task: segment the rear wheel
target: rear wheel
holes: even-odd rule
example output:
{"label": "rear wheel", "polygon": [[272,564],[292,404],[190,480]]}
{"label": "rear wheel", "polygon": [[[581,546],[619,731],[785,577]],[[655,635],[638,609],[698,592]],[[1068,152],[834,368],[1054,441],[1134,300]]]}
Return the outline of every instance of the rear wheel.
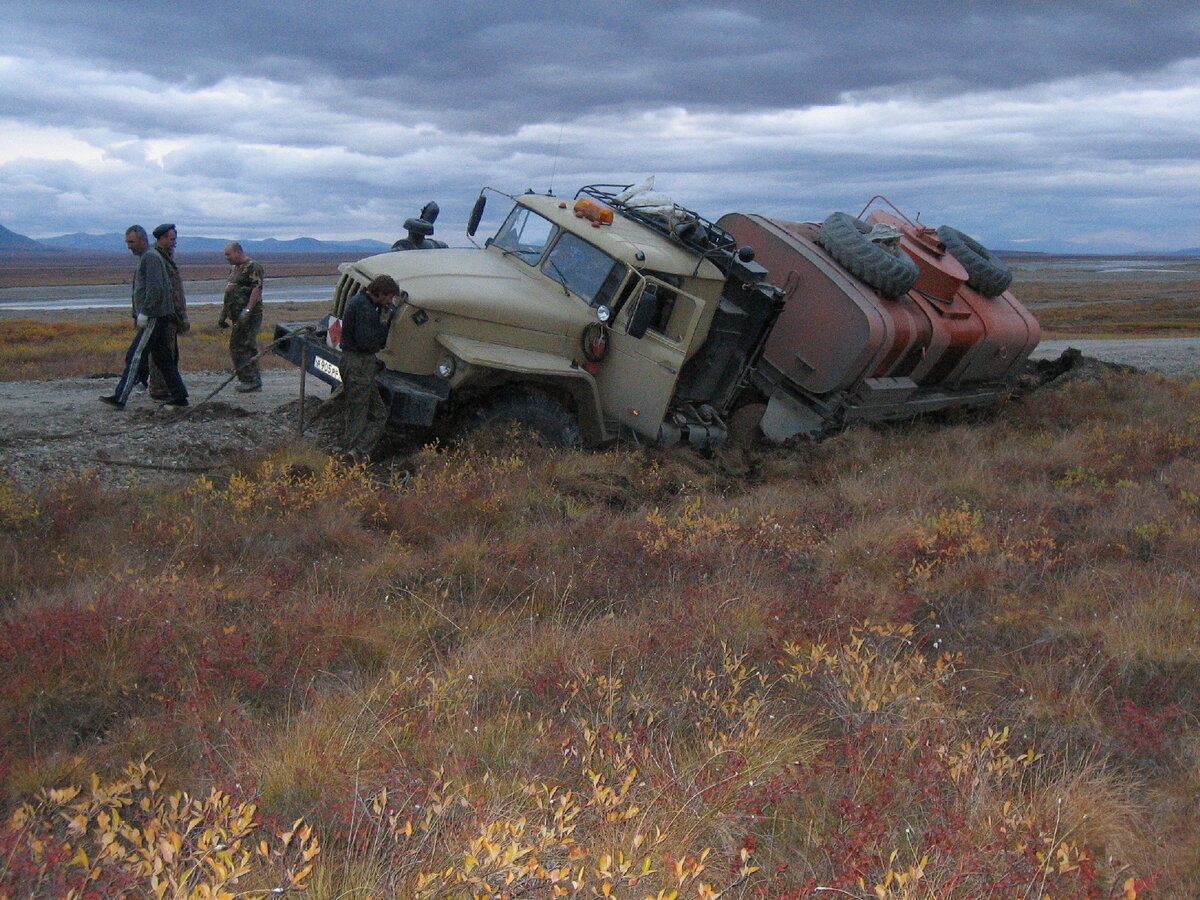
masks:
{"label": "rear wheel", "polygon": [[861,280],[891,298],[905,294],[915,285],[919,272],[916,262],[898,247],[890,248],[867,239],[872,227],[860,219],[843,212],[835,212],[824,220],[818,234],[818,241],[841,266]]}
{"label": "rear wheel", "polygon": [[560,402],[549,395],[533,390],[507,390],[480,401],[467,408],[459,418],[453,434],[459,439],[487,430],[499,434],[504,430],[514,426],[528,431],[544,446],[558,448],[577,448],[582,446],[582,432],[574,415]]}
{"label": "rear wheel", "polygon": [[1007,290],[1013,278],[1011,271],[997,256],[969,236],[949,226],[938,227],[938,236],[948,252],[959,261],[968,274],[968,286],[986,297],[995,297]]}

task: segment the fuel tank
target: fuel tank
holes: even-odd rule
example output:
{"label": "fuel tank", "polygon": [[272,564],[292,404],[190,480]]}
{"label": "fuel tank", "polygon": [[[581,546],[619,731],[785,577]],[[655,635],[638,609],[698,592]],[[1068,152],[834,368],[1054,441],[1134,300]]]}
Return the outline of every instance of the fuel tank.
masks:
{"label": "fuel tank", "polygon": [[898,418],[935,408],[978,402],[998,394],[1008,379],[1014,378],[1040,339],[1040,329],[1035,319],[1008,290],[987,298],[970,287],[968,271],[940,242],[938,232],[877,208],[864,221],[898,228],[900,249],[917,263],[918,273],[913,289],[892,299],[843,268],[817,241],[821,225],[773,219],[758,215],[731,213],[717,223],[733,235],[738,244],[754,247],[756,260],[768,270],[770,280],[783,290],[785,304],[764,349],[759,368],[768,388],[778,384],[791,391],[791,400],[810,401],[820,418],[841,420]]}

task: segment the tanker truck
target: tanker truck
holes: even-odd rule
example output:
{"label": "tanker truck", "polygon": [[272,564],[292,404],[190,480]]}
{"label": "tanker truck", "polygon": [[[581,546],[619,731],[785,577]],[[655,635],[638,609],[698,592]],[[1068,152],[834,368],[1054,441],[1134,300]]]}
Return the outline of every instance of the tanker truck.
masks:
{"label": "tanker truck", "polygon": [[942,409],[993,404],[1005,395],[1040,338],[1038,323],[1008,290],[1011,277],[1002,261],[975,240],[952,228],[932,229],[912,221],[883,198],[874,198],[858,216],[835,212],[820,223],[795,222],[737,212],[712,222],[646,185],[592,184],[567,199],[535,192],[513,195],[484,187],[466,226],[473,243],[487,204],[499,198],[508,210],[494,233],[472,248],[398,249],[341,265],[326,317],[315,323],[281,323],[276,330],[276,352],[337,389],[341,313],[347,301],[379,274],[391,275],[402,289],[376,380],[393,426],[450,438],[493,424],[517,423],[550,446],[601,446],[619,439],[655,445],[717,446],[727,441],[734,418],[774,442],[818,437],[853,423],[903,419]]}

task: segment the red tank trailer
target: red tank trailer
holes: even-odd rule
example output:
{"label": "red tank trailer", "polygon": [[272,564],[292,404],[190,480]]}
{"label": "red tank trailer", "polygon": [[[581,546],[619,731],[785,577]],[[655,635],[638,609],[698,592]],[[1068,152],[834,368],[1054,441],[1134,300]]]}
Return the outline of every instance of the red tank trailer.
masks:
{"label": "red tank trailer", "polygon": [[848,423],[905,418],[943,408],[990,404],[1002,397],[1041,337],[1038,323],[1008,290],[1011,275],[1001,260],[968,236],[950,227],[935,229],[916,224],[893,207],[894,212],[876,208],[864,218],[836,212],[820,224],[791,222],[735,212],[718,221],[741,245],[751,245],[772,282],[783,290],[784,304],[757,365],[755,380],[769,399],[761,427],[766,436],[778,442],[799,434],[814,436]]}

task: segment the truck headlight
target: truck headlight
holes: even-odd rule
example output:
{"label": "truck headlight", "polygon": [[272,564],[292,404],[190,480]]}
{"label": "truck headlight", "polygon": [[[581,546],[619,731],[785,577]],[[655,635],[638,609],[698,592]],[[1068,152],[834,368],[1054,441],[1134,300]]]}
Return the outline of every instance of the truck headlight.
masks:
{"label": "truck headlight", "polygon": [[448,380],[453,377],[456,371],[457,365],[456,359],[453,355],[447,354],[440,359],[436,367],[436,371],[439,376]]}

